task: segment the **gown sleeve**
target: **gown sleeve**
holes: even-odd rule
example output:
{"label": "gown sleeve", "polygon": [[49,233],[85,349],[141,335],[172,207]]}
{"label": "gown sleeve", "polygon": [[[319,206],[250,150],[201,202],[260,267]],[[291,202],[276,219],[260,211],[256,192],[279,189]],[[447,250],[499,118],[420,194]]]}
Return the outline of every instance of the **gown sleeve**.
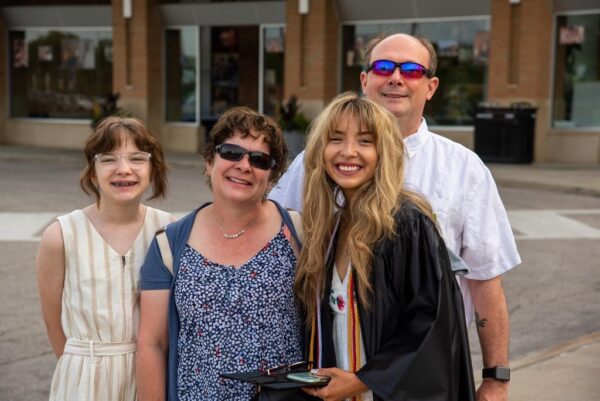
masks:
{"label": "gown sleeve", "polygon": [[372,313],[375,320],[380,344],[357,375],[381,400],[417,400],[421,401],[450,400],[470,401],[475,399],[469,347],[460,290],[451,270],[449,257],[444,243],[431,220],[414,209],[400,217],[395,239],[384,241],[373,268],[385,271],[383,275],[374,273],[375,296]]}

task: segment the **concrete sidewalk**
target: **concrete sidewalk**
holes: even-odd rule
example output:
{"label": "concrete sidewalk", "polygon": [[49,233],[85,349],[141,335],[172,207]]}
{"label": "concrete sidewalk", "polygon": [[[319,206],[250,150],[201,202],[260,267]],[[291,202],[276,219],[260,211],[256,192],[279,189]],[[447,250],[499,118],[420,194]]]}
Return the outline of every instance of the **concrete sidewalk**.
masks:
{"label": "concrete sidewalk", "polygon": [[526,188],[550,190],[562,192],[579,194],[597,197],[600,197],[600,165],[583,166],[579,165],[541,164],[520,165],[516,164],[488,164],[488,165],[498,185]]}
{"label": "concrete sidewalk", "polygon": [[509,392],[509,401],[600,401],[600,331],[556,346],[511,362],[511,382]]}

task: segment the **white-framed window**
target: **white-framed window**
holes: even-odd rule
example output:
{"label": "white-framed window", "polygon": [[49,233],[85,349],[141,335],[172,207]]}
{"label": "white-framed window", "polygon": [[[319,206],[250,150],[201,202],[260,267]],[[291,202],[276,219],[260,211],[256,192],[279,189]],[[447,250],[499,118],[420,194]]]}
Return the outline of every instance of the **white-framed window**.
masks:
{"label": "white-framed window", "polygon": [[165,110],[166,122],[178,122],[197,123],[199,119],[199,52],[199,33],[197,27],[168,27],[165,31]]}
{"label": "white-framed window", "polygon": [[259,74],[260,86],[259,91],[259,111],[274,117],[278,116],[280,106],[283,100],[284,84],[285,42],[285,24],[277,24],[275,25],[262,25],[260,42],[261,44],[261,54]]}
{"label": "white-framed window", "polygon": [[20,118],[91,119],[99,112],[102,104],[112,92],[112,30],[108,28],[18,28],[9,30],[8,35],[10,86],[10,116]]}
{"label": "white-framed window", "polygon": [[600,127],[600,10],[574,12],[556,16],[554,47],[553,102],[553,126],[557,128],[581,128]]}

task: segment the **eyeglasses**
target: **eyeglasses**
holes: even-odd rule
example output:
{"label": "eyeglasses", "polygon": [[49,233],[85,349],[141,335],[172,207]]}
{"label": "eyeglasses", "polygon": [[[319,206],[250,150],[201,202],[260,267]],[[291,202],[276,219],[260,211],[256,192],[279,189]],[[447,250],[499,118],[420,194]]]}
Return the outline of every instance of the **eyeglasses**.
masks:
{"label": "eyeglasses", "polygon": [[308,361],[303,361],[290,364],[286,364],[273,367],[266,369],[266,374],[269,376],[281,373],[295,372],[298,371],[311,370],[312,366],[312,362]]}
{"label": "eyeglasses", "polygon": [[230,161],[240,161],[247,153],[249,157],[249,164],[254,167],[259,169],[266,170],[273,168],[276,164],[275,160],[273,160],[269,154],[258,151],[250,151],[238,145],[227,143],[223,143],[216,146],[215,150],[221,158]]}
{"label": "eyeglasses", "polygon": [[431,70],[417,63],[413,62],[396,63],[396,62],[388,60],[376,60],[367,67],[367,72],[371,71],[375,74],[381,76],[391,76],[394,72],[396,68],[400,68],[400,73],[404,78],[411,79],[421,79],[424,75],[430,78],[433,76]]}
{"label": "eyeglasses", "polygon": [[130,167],[135,169],[143,167],[147,165],[151,158],[151,154],[147,152],[136,152],[128,154],[104,153],[95,154],[94,160],[98,163],[99,167],[106,169],[112,169],[116,168],[120,159],[124,159]]}

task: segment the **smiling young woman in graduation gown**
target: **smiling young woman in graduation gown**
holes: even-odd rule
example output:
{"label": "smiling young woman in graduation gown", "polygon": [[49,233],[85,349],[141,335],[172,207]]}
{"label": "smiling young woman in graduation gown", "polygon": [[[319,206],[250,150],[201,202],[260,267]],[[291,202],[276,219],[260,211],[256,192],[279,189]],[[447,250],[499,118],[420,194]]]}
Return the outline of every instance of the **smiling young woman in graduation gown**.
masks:
{"label": "smiling young woman in graduation gown", "polygon": [[315,361],[319,374],[331,377],[329,384],[321,389],[305,389],[309,394],[327,400],[441,400],[472,401],[475,397],[468,339],[460,290],[452,272],[446,247],[436,227],[431,209],[423,198],[404,189],[402,185],[403,170],[402,145],[395,119],[386,111],[368,99],[349,93],[337,97],[314,122],[308,141],[305,159],[307,175],[304,185],[305,201],[303,219],[305,240],[296,277],[296,292],[308,316],[308,359]]}
{"label": "smiling young woman in graduation gown", "polygon": [[[467,331],[462,312],[462,300],[460,291],[451,271],[445,246],[433,224],[412,205],[406,204],[401,212],[395,216],[399,234],[396,238],[381,240],[374,249],[372,275],[373,296],[369,308],[362,304],[357,296],[358,313],[366,363],[355,374],[374,392],[374,399],[397,400],[472,400],[473,381]],[[316,353],[313,360],[321,359],[323,367],[336,366],[336,356],[332,336],[327,334],[333,331],[333,317],[328,303],[323,302],[320,306],[322,350],[320,358]],[[328,284],[333,274],[333,264],[331,259],[327,263]],[[331,293],[331,286],[326,286],[325,294]],[[423,394],[413,399],[410,394]]]}

